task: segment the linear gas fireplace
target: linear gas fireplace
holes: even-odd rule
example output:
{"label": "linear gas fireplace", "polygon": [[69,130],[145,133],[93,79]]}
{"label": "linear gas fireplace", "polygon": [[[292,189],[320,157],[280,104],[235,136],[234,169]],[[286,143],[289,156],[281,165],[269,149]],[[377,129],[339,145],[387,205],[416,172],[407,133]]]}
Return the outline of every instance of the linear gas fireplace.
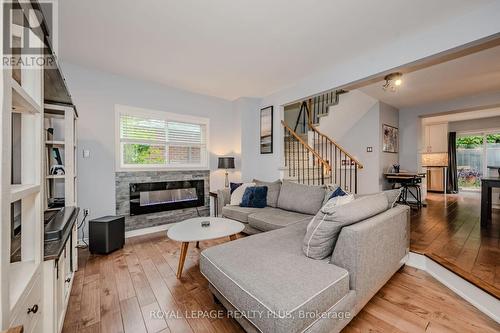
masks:
{"label": "linear gas fireplace", "polygon": [[204,184],[204,180],[187,180],[183,181],[152,182],[144,183],[130,183],[130,216],[136,215],[146,214],[192,207],[200,207],[205,205]]}

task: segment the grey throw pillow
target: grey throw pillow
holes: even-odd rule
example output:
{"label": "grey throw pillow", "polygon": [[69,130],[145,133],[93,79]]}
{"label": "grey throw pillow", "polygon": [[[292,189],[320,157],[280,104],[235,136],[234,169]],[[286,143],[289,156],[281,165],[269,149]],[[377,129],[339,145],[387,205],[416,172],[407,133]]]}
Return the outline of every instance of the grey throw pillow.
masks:
{"label": "grey throw pillow", "polygon": [[[401,192],[403,188],[398,188],[400,189],[395,189],[387,190],[377,193],[382,193],[386,195],[388,202],[388,209],[393,208],[397,205],[397,202],[401,194]],[[355,197],[357,199],[362,197],[375,195],[375,193],[371,193],[373,194],[362,194],[360,195],[356,194]]]}
{"label": "grey throw pillow", "polygon": [[274,209],[277,205],[279,195],[281,187],[281,180],[278,180],[274,182],[267,182],[254,179],[253,181],[256,185],[257,186],[266,186],[268,187],[267,198],[267,206],[274,207]]}
{"label": "grey throw pillow", "polygon": [[307,227],[307,231],[303,241],[303,251],[307,257],[320,260],[325,258],[331,255],[336,243],[341,230],[344,227],[362,221],[385,211],[388,209],[388,205],[387,196],[383,193],[379,193],[374,195],[365,196],[343,205],[331,207],[331,209],[325,209],[326,207],[316,214]]}
{"label": "grey throw pillow", "polygon": [[282,209],[311,215],[315,215],[321,208],[324,199],[326,188],[325,186],[312,186],[295,183],[285,180],[284,180],[281,186],[277,207]]}

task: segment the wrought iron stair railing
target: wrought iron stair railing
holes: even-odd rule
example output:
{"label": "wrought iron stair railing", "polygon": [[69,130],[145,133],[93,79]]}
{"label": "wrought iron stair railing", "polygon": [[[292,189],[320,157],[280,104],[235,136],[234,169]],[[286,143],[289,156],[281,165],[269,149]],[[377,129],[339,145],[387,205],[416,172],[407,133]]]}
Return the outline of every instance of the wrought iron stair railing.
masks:
{"label": "wrought iron stair railing", "polygon": [[282,121],[284,129],[285,164],[287,168],[287,179],[291,179],[303,184],[314,185],[320,185],[325,184],[325,179],[329,179],[331,172],[331,168],[328,162],[321,157],[310,145],[294,131]]}
{"label": "wrought iron stair railing", "polygon": [[[294,179],[300,183],[311,184],[325,184],[330,183],[338,185],[348,192],[357,193],[358,187],[358,170],[363,169],[363,165],[345,149],[332,139],[317,129],[312,120],[320,114],[321,108],[318,107],[314,110],[314,98],[302,101],[301,109],[308,121],[301,120],[306,123],[308,135],[305,139],[301,137],[283,122],[282,123],[285,129],[285,165],[287,168],[289,178]],[[299,148],[295,147],[293,141],[298,137],[303,144],[308,146],[307,150],[314,158],[306,158],[305,161],[300,159],[302,156]],[[337,94],[334,103],[338,103],[338,92]],[[297,175],[301,175],[300,179]],[[313,108],[314,114],[311,111]]]}

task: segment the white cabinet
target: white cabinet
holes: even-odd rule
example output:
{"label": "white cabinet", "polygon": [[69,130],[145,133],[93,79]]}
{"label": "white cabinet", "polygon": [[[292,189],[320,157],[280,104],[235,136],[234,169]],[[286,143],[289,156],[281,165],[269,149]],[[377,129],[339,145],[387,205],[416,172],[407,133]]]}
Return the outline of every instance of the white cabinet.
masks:
{"label": "white cabinet", "polygon": [[[74,106],[45,103],[44,109],[45,155],[49,157],[45,161],[45,200],[44,202],[46,210],[58,210],[65,206],[76,206],[76,184],[77,180],[76,167],[76,149],[77,145],[75,133],[77,123],[77,114]],[[60,172],[56,171],[61,166],[65,172]]]}
{"label": "white cabinet", "polygon": [[77,267],[76,255],[77,247],[77,223],[75,223],[72,230],[72,234],[68,239],[61,253],[56,259],[45,261],[43,267],[44,286],[43,291],[43,306],[45,310],[44,316],[43,329],[43,333],[56,333],[62,331],[65,315],[67,308],[71,289],[73,282],[74,273]]}
{"label": "white cabinet", "polygon": [[[41,282],[40,269],[43,258],[43,220],[42,213],[43,185],[41,180],[42,158],[41,148],[43,115],[43,69],[37,60],[41,53],[41,41],[30,28],[20,26],[20,22],[5,22],[2,27],[11,27],[10,36],[2,36],[16,43],[22,40],[28,40],[33,48],[29,53],[11,54],[18,52],[13,49],[3,49],[4,45],[0,46],[2,53],[6,58],[26,56],[34,60],[30,65],[20,61],[21,65],[12,67],[3,66],[0,76],[1,83],[0,112],[0,284],[0,331],[15,325],[23,325],[26,333],[34,332],[40,320],[43,308],[41,304]],[[34,12],[30,2],[20,2],[24,14]],[[0,1],[3,10],[7,13],[5,1]],[[9,20],[11,16],[3,15]]]}
{"label": "white cabinet", "polygon": [[441,123],[439,124],[435,124],[425,125],[424,130],[424,146],[423,153],[446,153],[448,150],[448,123]]}
{"label": "white cabinet", "polygon": [[[13,20],[3,25],[12,28],[7,39],[22,47],[8,49],[0,42],[0,51],[7,58],[13,57],[20,66],[4,66],[1,74],[0,123],[0,325],[0,331],[22,324],[26,333],[60,333],[72,281],[73,272],[76,268],[76,233],[76,225],[72,231],[72,241],[63,252],[67,255],[48,261],[44,261],[44,211],[46,204],[47,178],[61,176],[44,173],[47,158],[44,101],[57,101],[69,106],[55,108],[72,110],[64,124],[65,131],[71,131],[71,136],[63,142],[67,146],[66,167],[69,172],[62,179],[69,192],[66,204],[76,206],[75,177],[76,138],[74,132],[76,113],[56,61],[52,62],[45,57],[53,53],[48,44],[44,44],[35,30],[40,27],[21,26],[33,21],[39,23],[38,11],[33,8],[34,1],[19,1],[25,20]],[[54,63],[57,68],[42,66]],[[31,61],[26,62],[20,59],[24,56]],[[1,6],[9,1],[0,0]],[[2,7],[8,15],[7,6]],[[4,15],[9,20],[14,16]],[[29,50],[23,47],[29,44]],[[46,324],[51,330],[45,329]]]}
{"label": "white cabinet", "polygon": [[12,310],[10,327],[24,325],[24,332],[29,333],[37,333],[36,327],[38,327],[42,321],[42,299],[41,278],[38,272],[34,277],[32,282],[28,287],[28,292],[25,297],[21,298],[17,306]]}

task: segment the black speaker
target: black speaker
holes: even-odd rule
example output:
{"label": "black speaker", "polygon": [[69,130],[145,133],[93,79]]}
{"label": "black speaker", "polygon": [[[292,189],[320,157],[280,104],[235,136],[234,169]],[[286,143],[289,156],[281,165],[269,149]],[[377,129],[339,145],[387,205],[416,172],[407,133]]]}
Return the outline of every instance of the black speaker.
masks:
{"label": "black speaker", "polygon": [[122,216],[107,216],[95,219],[89,221],[89,249],[90,253],[107,254],[112,252],[118,249],[123,248],[125,240],[125,218]]}

